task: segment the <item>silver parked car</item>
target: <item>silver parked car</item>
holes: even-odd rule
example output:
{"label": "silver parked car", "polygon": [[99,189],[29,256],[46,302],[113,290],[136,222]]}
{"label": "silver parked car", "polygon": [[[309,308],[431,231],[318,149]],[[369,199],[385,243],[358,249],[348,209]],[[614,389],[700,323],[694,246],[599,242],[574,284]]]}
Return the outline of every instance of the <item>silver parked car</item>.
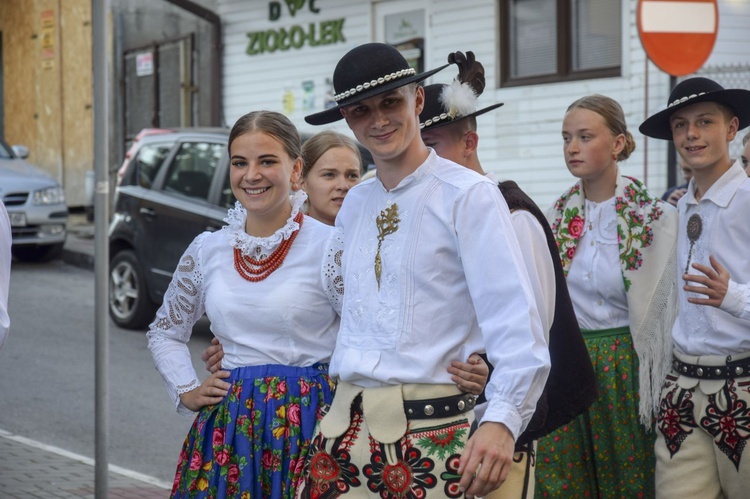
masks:
{"label": "silver parked car", "polygon": [[24,261],[42,261],[56,257],[61,254],[67,231],[68,212],[63,189],[55,179],[43,170],[27,162],[28,149],[23,146],[10,147],[0,138],[0,198],[4,202],[10,218],[12,235],[12,253],[18,259]]}

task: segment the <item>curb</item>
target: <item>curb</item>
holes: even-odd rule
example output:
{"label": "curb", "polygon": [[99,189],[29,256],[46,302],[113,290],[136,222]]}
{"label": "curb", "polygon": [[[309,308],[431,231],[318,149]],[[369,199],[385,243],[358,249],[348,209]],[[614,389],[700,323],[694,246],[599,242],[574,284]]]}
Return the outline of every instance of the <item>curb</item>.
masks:
{"label": "curb", "polygon": [[64,247],[62,254],[62,259],[65,263],[88,270],[94,270],[94,266],[95,260],[94,256],[81,252],[65,248]]}

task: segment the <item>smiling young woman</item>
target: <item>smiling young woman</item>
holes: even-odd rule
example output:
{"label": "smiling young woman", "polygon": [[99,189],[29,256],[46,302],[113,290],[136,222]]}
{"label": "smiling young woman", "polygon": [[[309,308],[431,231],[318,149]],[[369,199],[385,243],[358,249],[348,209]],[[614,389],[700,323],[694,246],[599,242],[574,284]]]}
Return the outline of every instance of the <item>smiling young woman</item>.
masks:
{"label": "smiling young woman", "polygon": [[[306,196],[301,190],[289,196],[291,185],[299,179],[302,164],[300,138],[294,125],[280,113],[258,111],[241,117],[230,132],[229,144],[231,188],[238,201],[225,220],[228,224],[219,231],[199,234],[183,255],[148,335],[150,349],[178,413],[198,412],[180,455],[172,497],[235,497],[249,493],[254,497],[292,497],[321,408],[330,402],[333,385],[326,371],[340,321],[326,296],[319,265],[331,228],[301,213]],[[211,322],[212,331],[225,348],[222,369],[200,382],[191,362],[187,345],[193,325],[205,312]],[[266,466],[269,456],[273,456],[274,465]]]}

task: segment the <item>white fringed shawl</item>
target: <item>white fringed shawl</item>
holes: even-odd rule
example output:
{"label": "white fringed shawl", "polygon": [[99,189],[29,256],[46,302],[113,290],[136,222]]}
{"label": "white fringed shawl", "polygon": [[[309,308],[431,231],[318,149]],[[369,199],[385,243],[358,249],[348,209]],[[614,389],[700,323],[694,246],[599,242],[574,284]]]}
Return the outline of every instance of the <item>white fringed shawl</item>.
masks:
{"label": "white fringed shawl", "polygon": [[[639,362],[639,414],[641,423],[651,429],[654,416],[658,413],[661,385],[670,367],[672,353],[671,332],[677,311],[677,267],[676,262],[677,212],[674,207],[650,195],[644,185],[637,179],[618,175],[615,195],[621,268],[628,302],[630,329]],[[571,264],[585,221],[583,188],[580,181],[559,198],[548,214],[566,276]]]}

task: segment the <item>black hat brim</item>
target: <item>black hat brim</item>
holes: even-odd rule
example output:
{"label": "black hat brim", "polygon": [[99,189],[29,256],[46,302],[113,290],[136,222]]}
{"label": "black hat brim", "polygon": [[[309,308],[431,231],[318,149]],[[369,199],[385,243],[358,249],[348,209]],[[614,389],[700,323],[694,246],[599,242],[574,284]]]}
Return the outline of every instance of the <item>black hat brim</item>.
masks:
{"label": "black hat brim", "polygon": [[505,104],[501,102],[502,103],[497,103],[469,114],[453,119],[446,119],[431,123],[430,125],[426,125],[420,129],[421,132],[435,129],[443,126],[457,123],[467,118],[479,116],[500,107]]}
{"label": "black hat brim", "polygon": [[742,89],[725,89],[710,92],[687,99],[683,102],[671,106],[651,116],[640,125],[639,130],[643,135],[654,138],[671,141],[673,137],[670,122],[670,118],[676,111],[693,104],[704,102],[716,102],[730,107],[738,118],[740,130],[750,125],[750,91]]}
{"label": "black hat brim", "polygon": [[309,115],[304,118],[307,123],[313,125],[322,125],[335,122],[343,118],[341,112],[341,108],[352,104],[409,84],[421,82],[436,73],[447,67],[448,63],[432,70],[411,76],[402,78],[385,83],[361,92],[352,98],[348,99],[340,104],[320,112]]}

